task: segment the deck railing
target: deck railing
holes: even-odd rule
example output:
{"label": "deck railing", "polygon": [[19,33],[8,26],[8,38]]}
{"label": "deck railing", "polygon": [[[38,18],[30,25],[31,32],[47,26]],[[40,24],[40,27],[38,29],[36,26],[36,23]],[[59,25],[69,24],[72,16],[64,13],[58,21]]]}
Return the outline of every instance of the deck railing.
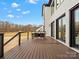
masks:
{"label": "deck railing", "polygon": [[0,57],[3,57],[4,55],[4,46],[5,46],[13,40],[14,40],[14,38],[18,36],[19,37],[18,40],[18,44],[20,47],[21,43],[21,33],[26,33],[24,32],[19,32],[17,33],[9,39],[9,40],[4,43],[4,33],[0,33]]}
{"label": "deck railing", "polygon": [[3,44],[4,34],[2,33],[0,33],[0,57],[3,57],[4,53],[4,49]]}
{"label": "deck railing", "polygon": [[6,42],[4,43],[4,47],[6,45],[11,41],[17,36],[19,36],[19,40],[18,43],[20,47],[21,39],[21,32],[16,33],[12,38],[11,38]]}

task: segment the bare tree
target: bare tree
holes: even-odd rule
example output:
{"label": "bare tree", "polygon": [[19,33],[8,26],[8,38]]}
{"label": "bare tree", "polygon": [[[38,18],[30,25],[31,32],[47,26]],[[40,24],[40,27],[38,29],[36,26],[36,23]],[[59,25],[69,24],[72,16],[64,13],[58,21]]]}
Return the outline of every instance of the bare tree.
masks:
{"label": "bare tree", "polygon": [[38,27],[34,25],[29,24],[27,25],[23,25],[13,24],[9,22],[5,21],[0,21],[0,32],[12,32],[25,31],[26,32],[35,31],[39,26]]}

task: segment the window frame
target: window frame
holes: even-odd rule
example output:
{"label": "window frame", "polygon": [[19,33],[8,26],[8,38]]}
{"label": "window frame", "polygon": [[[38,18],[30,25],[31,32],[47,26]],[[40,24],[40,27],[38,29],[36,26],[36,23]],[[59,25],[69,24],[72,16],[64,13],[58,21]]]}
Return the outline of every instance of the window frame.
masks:
{"label": "window frame", "polygon": [[[59,20],[66,16],[65,13],[63,14],[58,18],[56,20],[56,39],[59,39]],[[60,40],[63,42],[66,42],[62,40]]]}
{"label": "window frame", "polygon": [[64,1],[64,0],[61,2],[61,0],[59,0],[60,3],[58,7],[57,6],[57,0],[56,1],[56,9],[58,9]]}
{"label": "window frame", "polygon": [[[70,12],[70,22],[69,20],[70,26],[70,40],[69,38],[70,47],[75,47],[76,46],[75,37],[75,13],[74,13],[77,8],[79,8],[79,3],[77,4],[69,10]],[[79,46],[78,45],[78,47],[79,47]]]}
{"label": "window frame", "polygon": [[[54,12],[54,4],[55,4],[53,0],[53,3],[51,5],[51,16]],[[52,13],[52,11],[53,11],[53,12]]]}
{"label": "window frame", "polygon": [[54,26],[54,22],[55,24],[54,20],[51,24],[51,37],[54,37],[54,28],[53,30]]}

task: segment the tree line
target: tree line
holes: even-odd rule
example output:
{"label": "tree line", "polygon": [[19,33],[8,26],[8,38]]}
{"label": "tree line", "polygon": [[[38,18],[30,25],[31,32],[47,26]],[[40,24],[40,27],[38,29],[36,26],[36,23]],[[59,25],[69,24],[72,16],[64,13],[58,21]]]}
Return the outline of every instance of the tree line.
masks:
{"label": "tree line", "polygon": [[14,32],[23,31],[27,32],[28,31],[36,31],[36,29],[41,25],[37,26],[29,24],[27,25],[23,25],[13,24],[7,21],[0,21],[0,32]]}

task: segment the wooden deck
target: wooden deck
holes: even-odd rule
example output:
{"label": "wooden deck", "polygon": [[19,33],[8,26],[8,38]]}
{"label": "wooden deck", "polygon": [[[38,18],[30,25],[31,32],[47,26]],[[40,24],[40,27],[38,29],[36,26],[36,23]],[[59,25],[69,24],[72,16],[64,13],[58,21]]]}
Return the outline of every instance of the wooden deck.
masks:
{"label": "wooden deck", "polygon": [[27,41],[21,44],[21,46],[17,46],[6,53],[5,52],[5,56],[2,58],[0,59],[79,59],[79,54],[75,52],[67,47],[56,41],[55,40],[50,38],[50,37],[45,38],[47,39],[42,40],[39,38],[31,40],[27,40]]}

